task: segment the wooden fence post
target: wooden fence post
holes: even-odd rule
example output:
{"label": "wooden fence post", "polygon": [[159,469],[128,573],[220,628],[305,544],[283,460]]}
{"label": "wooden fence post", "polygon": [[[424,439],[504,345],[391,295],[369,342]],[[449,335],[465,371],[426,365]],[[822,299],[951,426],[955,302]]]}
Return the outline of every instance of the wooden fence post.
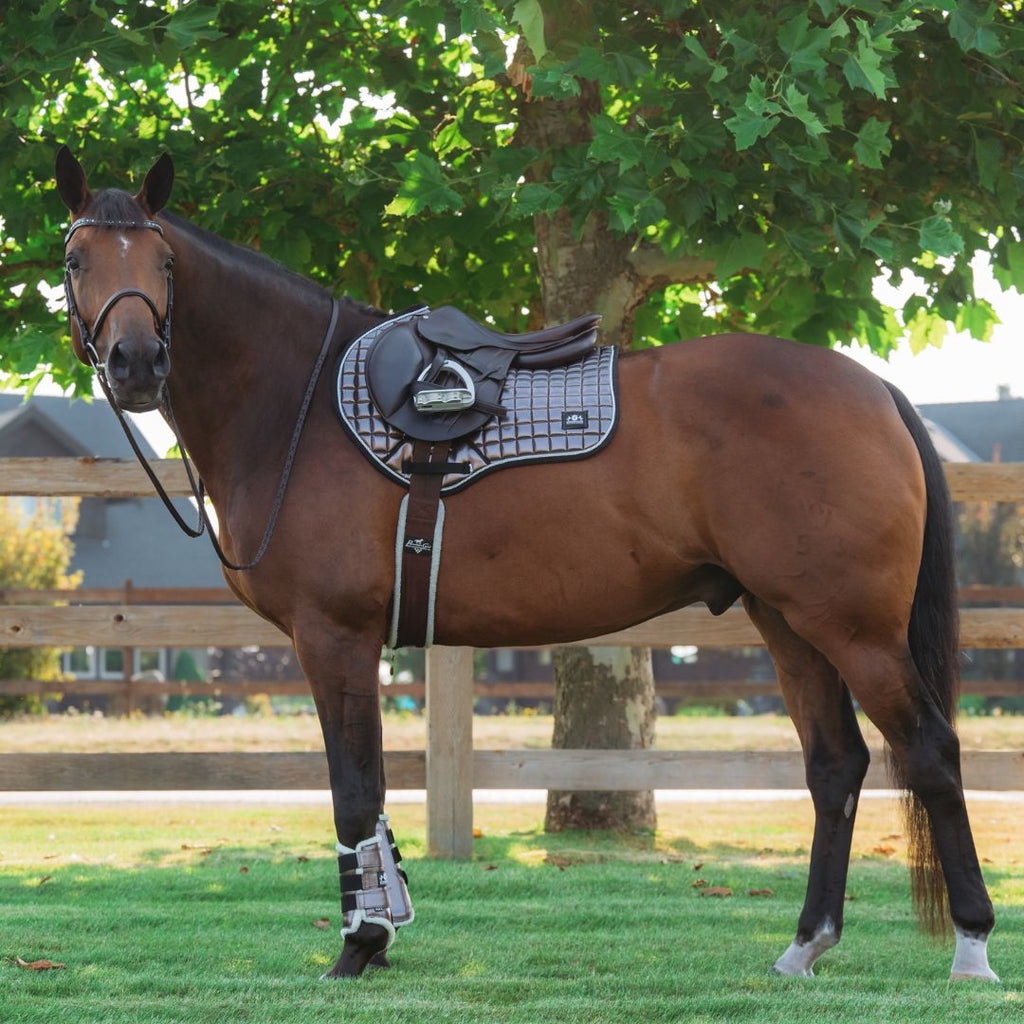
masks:
{"label": "wooden fence post", "polygon": [[472,728],[473,693],[473,649],[461,647],[431,647],[426,650],[426,776],[427,798],[426,806],[428,855],[439,859],[468,859],[472,857],[473,837],[472,775],[473,753]]}

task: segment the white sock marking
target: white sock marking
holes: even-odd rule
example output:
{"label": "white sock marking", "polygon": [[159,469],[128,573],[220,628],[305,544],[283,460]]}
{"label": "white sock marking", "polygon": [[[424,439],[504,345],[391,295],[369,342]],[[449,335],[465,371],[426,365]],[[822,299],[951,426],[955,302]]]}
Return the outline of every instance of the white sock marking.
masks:
{"label": "white sock marking", "polygon": [[987,936],[970,935],[954,925],[956,940],[955,954],[950,976],[954,980],[985,980],[999,983],[1000,978],[989,968],[987,954]]}

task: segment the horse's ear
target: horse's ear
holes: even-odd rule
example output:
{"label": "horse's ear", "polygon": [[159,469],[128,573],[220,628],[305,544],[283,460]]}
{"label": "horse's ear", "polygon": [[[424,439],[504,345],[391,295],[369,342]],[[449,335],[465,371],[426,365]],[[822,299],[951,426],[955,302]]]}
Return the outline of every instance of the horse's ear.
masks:
{"label": "horse's ear", "polygon": [[81,165],[67,146],[63,145],[59,150],[56,157],[55,174],[59,194],[66,205],[73,214],[80,212],[87,204],[91,195],[88,188],[85,173]]}
{"label": "horse's ear", "polygon": [[164,207],[170,196],[174,178],[173,162],[169,154],[165,152],[159,158],[148,172],[136,199],[145,210],[151,215],[155,215]]}

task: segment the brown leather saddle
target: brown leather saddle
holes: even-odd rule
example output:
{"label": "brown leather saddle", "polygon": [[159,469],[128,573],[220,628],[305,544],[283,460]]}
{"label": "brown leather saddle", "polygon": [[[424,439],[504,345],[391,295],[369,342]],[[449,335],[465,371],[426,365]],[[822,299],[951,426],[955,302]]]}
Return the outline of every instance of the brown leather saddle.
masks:
{"label": "brown leather saddle", "polygon": [[565,324],[520,335],[496,332],[449,305],[385,325],[366,355],[365,374],[370,397],[382,417],[403,434],[424,442],[446,442],[474,433],[493,417],[503,417],[506,411],[499,400],[510,368],[541,369],[559,367],[582,357],[596,346],[599,314],[585,315]]}

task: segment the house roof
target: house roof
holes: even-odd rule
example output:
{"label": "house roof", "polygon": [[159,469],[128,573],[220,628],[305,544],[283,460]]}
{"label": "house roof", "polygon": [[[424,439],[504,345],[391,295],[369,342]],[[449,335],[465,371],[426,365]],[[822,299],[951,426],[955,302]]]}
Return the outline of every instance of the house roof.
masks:
{"label": "house roof", "polygon": [[[94,499],[84,499],[78,528],[73,538],[75,547],[71,570],[82,572],[84,587],[118,587],[128,578],[137,586],[224,586],[218,562],[206,540],[190,540],[181,532],[157,498]],[[81,456],[133,458],[133,453],[114,415],[103,401],[87,402],[60,397],[37,396],[25,401],[21,395],[0,394],[0,456]],[[186,521],[195,522],[195,507],[184,498],[173,502]],[[149,458],[158,457],[150,444],[137,434],[141,448]]]}
{"label": "house roof", "polygon": [[980,402],[925,404],[917,407],[922,416],[938,425],[972,451],[983,461],[992,461],[997,449],[999,462],[1024,462],[1024,398],[1004,398],[996,401]]}

